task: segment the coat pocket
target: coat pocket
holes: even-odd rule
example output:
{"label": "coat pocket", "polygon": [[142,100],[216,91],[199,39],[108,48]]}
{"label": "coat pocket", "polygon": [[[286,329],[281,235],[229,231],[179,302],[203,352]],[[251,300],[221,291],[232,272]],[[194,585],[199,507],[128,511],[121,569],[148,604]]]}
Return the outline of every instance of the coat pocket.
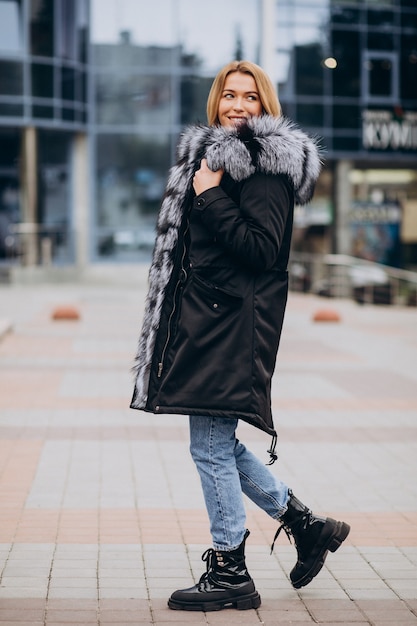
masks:
{"label": "coat pocket", "polygon": [[243,297],[235,292],[224,287],[211,283],[197,274],[194,273],[192,277],[192,282],[196,291],[199,295],[210,307],[212,309],[217,310],[221,305],[226,305],[229,307],[238,306],[242,303]]}

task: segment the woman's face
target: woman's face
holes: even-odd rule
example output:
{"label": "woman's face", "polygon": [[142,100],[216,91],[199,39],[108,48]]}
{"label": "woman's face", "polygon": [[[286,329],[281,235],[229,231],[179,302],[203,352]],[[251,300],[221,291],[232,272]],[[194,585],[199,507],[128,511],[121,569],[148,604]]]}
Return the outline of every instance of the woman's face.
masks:
{"label": "woman's face", "polygon": [[229,74],[226,78],[218,109],[218,117],[219,121],[222,126],[231,126],[236,125],[253,116],[259,116],[262,112],[262,106],[255,80],[250,74],[242,73],[237,71]]}

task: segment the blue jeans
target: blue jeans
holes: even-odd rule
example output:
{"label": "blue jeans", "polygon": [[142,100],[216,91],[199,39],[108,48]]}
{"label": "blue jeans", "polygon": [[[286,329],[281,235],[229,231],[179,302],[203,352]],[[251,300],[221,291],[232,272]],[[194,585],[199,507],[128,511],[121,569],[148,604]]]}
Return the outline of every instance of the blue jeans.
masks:
{"label": "blue jeans", "polygon": [[238,547],[243,540],[246,529],[246,517],[242,492],[274,519],[278,519],[286,512],[289,495],[287,486],[275,478],[268,468],[236,438],[237,419],[203,416],[190,416],[190,451],[199,473],[209,519],[214,550],[231,551]]}

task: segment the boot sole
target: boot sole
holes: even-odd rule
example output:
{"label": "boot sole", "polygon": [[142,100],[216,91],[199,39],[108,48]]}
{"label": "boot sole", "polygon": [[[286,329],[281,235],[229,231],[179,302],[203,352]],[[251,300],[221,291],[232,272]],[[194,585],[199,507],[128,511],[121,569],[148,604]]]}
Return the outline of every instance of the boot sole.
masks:
{"label": "boot sole", "polygon": [[349,534],[350,530],[350,526],[344,522],[337,522],[337,526],[335,531],[327,540],[323,545],[323,547],[309,571],[299,579],[292,582],[292,586],[296,589],[302,588],[310,583],[313,579],[319,573],[323,566],[328,553],[327,551],[334,552],[338,549]]}
{"label": "boot sole", "polygon": [[250,594],[243,595],[234,599],[230,598],[220,601],[193,603],[178,602],[171,599],[168,600],[168,607],[173,610],[197,611],[204,612],[217,611],[228,608],[234,608],[240,610],[257,609],[261,604],[261,598],[258,592],[256,591]]}

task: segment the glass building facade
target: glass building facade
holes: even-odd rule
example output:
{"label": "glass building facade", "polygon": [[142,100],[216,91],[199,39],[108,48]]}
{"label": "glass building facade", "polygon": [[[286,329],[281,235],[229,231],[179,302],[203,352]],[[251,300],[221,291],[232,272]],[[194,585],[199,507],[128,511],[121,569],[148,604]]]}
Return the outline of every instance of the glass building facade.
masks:
{"label": "glass building facade", "polygon": [[417,6],[414,0],[214,0],[209,5],[192,0],[25,0],[0,0],[0,260],[28,264],[64,264],[84,267],[97,264],[149,262],[154,236],[155,220],[180,131],[186,124],[206,120],[205,103],[212,79],[223,64],[234,58],[245,58],[263,65],[276,83],[284,113],[320,139],[325,165],[311,206],[297,210],[294,246],[300,250],[354,254],[396,265],[417,266]]}
{"label": "glass building facade", "polygon": [[76,132],[86,132],[88,117],[87,86],[88,74],[88,0],[2,0],[0,4],[0,259],[23,257],[26,263],[38,263],[42,248],[44,260],[67,263],[74,262],[73,226],[71,218],[72,168],[72,138]]}

